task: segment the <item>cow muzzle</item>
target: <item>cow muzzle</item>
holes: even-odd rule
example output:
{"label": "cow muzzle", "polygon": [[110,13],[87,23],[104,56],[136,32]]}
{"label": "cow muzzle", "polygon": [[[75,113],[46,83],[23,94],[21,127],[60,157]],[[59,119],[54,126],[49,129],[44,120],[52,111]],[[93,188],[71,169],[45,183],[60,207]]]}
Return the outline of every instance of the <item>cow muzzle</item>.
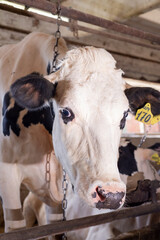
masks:
{"label": "cow muzzle", "polygon": [[126,192],[125,187],[119,187],[118,185],[111,183],[113,184],[109,184],[102,186],[100,186],[100,185],[95,188],[91,195],[92,195],[92,199],[94,203],[94,206],[99,209],[103,208],[108,209],[117,209],[123,206],[125,199],[125,194]]}

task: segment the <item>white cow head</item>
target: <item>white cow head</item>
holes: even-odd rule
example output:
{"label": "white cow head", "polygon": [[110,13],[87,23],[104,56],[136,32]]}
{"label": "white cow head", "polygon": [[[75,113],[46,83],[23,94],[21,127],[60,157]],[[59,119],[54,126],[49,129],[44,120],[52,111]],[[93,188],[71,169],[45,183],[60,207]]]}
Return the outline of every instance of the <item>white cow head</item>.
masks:
{"label": "white cow head", "polygon": [[124,92],[125,84],[121,76],[123,71],[115,69],[115,61],[111,55],[105,50],[92,47],[85,47],[72,50],[67,53],[65,58],[62,62],[60,68],[57,72],[44,77],[34,73],[20,79],[15,82],[11,87],[11,93],[18,104],[31,110],[37,110],[52,102],[55,117],[54,120],[52,136],[53,136],[53,143],[56,156],[66,170],[72,183],[79,194],[89,205],[99,208],[117,209],[123,205],[125,198],[125,194],[126,188],[120,177],[117,166],[118,150],[121,132],[120,125],[129,106],[127,98]]}

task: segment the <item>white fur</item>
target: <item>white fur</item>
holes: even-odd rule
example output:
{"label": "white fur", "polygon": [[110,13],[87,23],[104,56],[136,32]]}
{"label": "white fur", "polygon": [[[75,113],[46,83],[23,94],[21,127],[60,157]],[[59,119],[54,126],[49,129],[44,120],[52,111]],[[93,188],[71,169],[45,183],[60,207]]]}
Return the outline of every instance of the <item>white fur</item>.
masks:
{"label": "white fur", "polygon": [[[115,69],[115,61],[109,53],[102,49],[98,49],[91,47],[84,47],[86,48],[75,49],[68,52],[57,75],[60,82],[64,81],[68,82],[69,90],[62,94],[63,87],[58,85],[57,90],[57,97],[54,103],[55,118],[53,132],[53,140],[55,152],[57,157],[65,167],[80,196],[92,205],[91,194],[88,194],[92,188],[96,187],[96,184],[110,184],[115,181],[119,183],[118,188],[122,184],[125,192],[125,188],[120,179],[117,167],[118,149],[121,131],[119,125],[124,113],[128,108],[128,102],[124,94],[124,83],[121,76],[122,72]],[[67,124],[64,124],[59,113],[58,109],[63,107],[69,107],[75,113],[75,119]],[[54,77],[49,79],[54,81],[58,79]]]}

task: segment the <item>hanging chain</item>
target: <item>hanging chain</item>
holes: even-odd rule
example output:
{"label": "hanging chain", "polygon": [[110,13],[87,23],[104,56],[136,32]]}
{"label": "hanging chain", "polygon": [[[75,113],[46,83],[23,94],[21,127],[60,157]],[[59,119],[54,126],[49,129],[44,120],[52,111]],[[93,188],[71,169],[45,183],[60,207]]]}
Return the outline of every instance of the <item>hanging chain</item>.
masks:
{"label": "hanging chain", "polygon": [[[63,221],[66,221],[66,216],[67,202],[67,198],[66,198],[68,186],[68,182],[66,176],[66,172],[64,168],[63,169],[63,175],[62,186],[63,194],[62,205]],[[46,167],[45,178],[47,186],[47,188],[51,196],[53,197],[52,192],[50,190],[51,175],[50,172],[50,164],[51,154],[47,154],[46,161]],[[62,240],[67,240],[67,238],[66,233],[63,233],[62,236]]]}
{"label": "hanging chain", "polygon": [[[54,47],[53,52],[54,50],[54,55],[52,63],[52,73],[56,72],[58,69],[56,65],[57,65],[57,58],[59,54],[58,50],[58,46],[59,40],[61,37],[60,27],[61,15],[61,11],[60,0],[58,0],[57,3],[57,30],[55,34],[56,41]],[[63,221],[66,221],[66,215],[67,201],[66,197],[68,186],[68,182],[66,178],[66,172],[64,168],[63,169],[63,177],[62,184],[63,196],[62,205],[63,217]],[[46,180],[49,186],[48,180],[50,180],[50,173],[47,171],[50,171],[50,167],[47,165],[49,164],[47,160],[46,167]],[[67,238],[66,233],[63,233],[62,236],[62,240],[67,240]]]}
{"label": "hanging chain", "polygon": [[46,161],[46,168],[45,177],[47,185],[47,188],[50,192],[50,182],[51,178],[50,173],[50,154],[47,154]]}
{"label": "hanging chain", "polygon": [[61,15],[61,11],[60,0],[58,0],[57,3],[57,13],[56,11],[57,17],[57,30],[55,34],[56,41],[54,47],[53,52],[54,50],[54,55],[52,63],[52,73],[56,72],[57,70],[56,64],[57,62],[57,58],[59,54],[58,51],[58,44],[59,40],[61,37],[60,27]]}
{"label": "hanging chain", "polygon": [[146,141],[147,135],[151,128],[151,125],[149,125],[147,130],[146,130],[144,135],[141,139],[139,145],[138,144],[137,148],[140,148],[145,141]]}
{"label": "hanging chain", "polygon": [[[64,168],[63,169],[63,179],[62,184],[63,196],[62,205],[63,217],[63,221],[66,221],[66,214],[67,204],[67,200],[66,196],[68,187],[68,182],[66,178],[66,172]],[[63,233],[62,238],[62,240],[67,240],[67,238],[66,233]]]}

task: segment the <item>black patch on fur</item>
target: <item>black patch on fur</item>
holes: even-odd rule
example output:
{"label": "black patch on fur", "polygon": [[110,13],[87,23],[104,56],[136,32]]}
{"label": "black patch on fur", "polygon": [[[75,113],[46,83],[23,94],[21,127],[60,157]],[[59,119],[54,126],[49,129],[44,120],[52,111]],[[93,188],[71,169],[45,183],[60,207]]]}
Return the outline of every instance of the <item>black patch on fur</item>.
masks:
{"label": "black patch on fur", "polygon": [[9,92],[7,92],[4,97],[3,100],[2,113],[3,117],[5,113],[5,112],[8,107],[9,106],[11,97]]}
{"label": "black patch on fur", "polygon": [[28,111],[26,115],[24,115],[22,122],[25,127],[27,128],[32,125],[30,124],[35,124],[35,125],[39,123],[43,125],[50,134],[52,134],[52,130],[54,118],[52,116],[51,111],[49,106],[47,106],[47,107],[37,111]]}
{"label": "black patch on fur", "polygon": [[[14,132],[16,136],[19,136],[20,134],[20,128],[17,122],[19,117],[20,111],[24,110],[25,109],[21,107],[15,102],[13,107],[11,108],[9,108],[9,106],[11,102],[11,97],[9,92],[7,92],[4,97],[3,103],[3,107],[2,111],[3,115],[3,132],[4,136],[10,136],[10,129]],[[52,108],[52,114],[49,106],[46,107],[37,111],[28,111],[24,116],[22,120],[23,126],[27,128],[32,125],[30,124],[35,124],[35,125],[39,123],[43,125],[50,134],[52,134],[52,130],[54,118],[54,112]]]}
{"label": "black patch on fur", "polygon": [[3,107],[2,111],[3,115],[3,132],[4,136],[9,136],[10,134],[10,128],[18,137],[20,133],[20,128],[18,124],[17,123],[17,119],[18,121],[20,110],[21,112],[24,108],[21,107],[15,102],[13,107],[8,109],[8,106],[9,108],[11,98],[9,92],[7,92],[4,97],[3,103]]}
{"label": "black patch on fur", "polygon": [[127,143],[129,144],[125,147],[121,146],[119,149],[119,155],[118,164],[118,168],[120,173],[123,174],[130,176],[133,175],[131,174],[138,171],[138,170],[136,161],[134,155],[134,151],[138,148],[131,143]]}
{"label": "black patch on fur", "polygon": [[53,106],[53,102],[51,101],[50,101],[50,111],[53,119],[54,121],[55,115]]}
{"label": "black patch on fur", "polygon": [[150,103],[151,105],[151,111],[153,114],[155,116],[160,114],[160,92],[152,88],[146,87],[132,87],[134,88],[127,89],[126,88],[125,93],[129,101],[130,107],[132,111],[134,114],[136,113],[138,109],[142,108],[146,103]]}
{"label": "black patch on fur", "polygon": [[49,75],[51,70],[51,66],[50,61],[47,66],[47,74]]}

